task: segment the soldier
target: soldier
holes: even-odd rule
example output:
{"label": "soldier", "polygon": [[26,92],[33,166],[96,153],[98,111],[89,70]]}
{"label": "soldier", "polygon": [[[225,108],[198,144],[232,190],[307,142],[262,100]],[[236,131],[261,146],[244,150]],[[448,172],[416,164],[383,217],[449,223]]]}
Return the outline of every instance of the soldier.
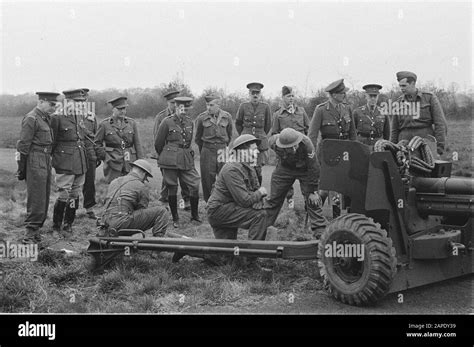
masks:
{"label": "soldier", "polygon": [[143,231],[152,228],[152,232],[153,236],[164,236],[168,223],[169,218],[167,210],[162,206],[148,207],[149,201],[149,190],[144,183],[148,177],[152,177],[151,165],[145,159],[139,159],[134,162],[130,163],[131,169],[130,173],[113,181],[108,188],[105,204],[105,210],[101,220],[106,227],[106,233],[114,235],[121,229],[139,229]]}
{"label": "soldier", "polygon": [[178,228],[179,218],[177,208],[177,199],[178,179],[183,181],[189,188],[191,211],[191,221],[201,222],[198,212],[199,192],[199,183],[200,177],[194,166],[194,152],[190,149],[194,130],[193,121],[187,115],[192,103],[192,98],[186,97],[175,97],[176,109],[174,114],[164,119],[160,125],[158,131],[155,141],[155,149],[159,156],[158,163],[163,173],[163,179],[168,189],[168,201],[172,215],[174,228]]}
{"label": "soldier", "polygon": [[219,155],[219,151],[224,152],[231,139],[233,131],[232,118],[231,114],[219,108],[219,97],[212,95],[205,96],[207,110],[198,116],[196,123],[196,134],[195,141],[199,148],[200,154],[200,169],[204,200],[207,202],[210,196],[217,175],[225,163],[218,160]]}
{"label": "soldier", "polygon": [[354,112],[354,122],[358,141],[367,145],[373,150],[374,144],[380,139],[388,140],[390,136],[390,128],[389,119],[387,114],[382,114],[380,108],[377,104],[378,99],[382,86],[377,84],[368,84],[362,87],[365,91],[365,95],[367,104],[357,108]]}
{"label": "soldier", "polygon": [[[294,94],[291,87],[283,86],[282,89],[282,106],[274,112],[273,117],[272,130],[271,135],[279,134],[284,128],[292,128],[301,133],[307,136],[309,125],[309,119],[304,108],[295,105]],[[289,208],[293,208],[294,204],[293,198],[294,192],[293,186],[291,186],[288,191],[287,198]]]}
{"label": "soldier", "polygon": [[85,179],[85,174],[87,170],[87,161],[84,140],[85,142],[83,106],[85,99],[85,92],[81,89],[73,90],[63,91],[65,98],[65,107],[59,110],[52,116],[51,125],[55,140],[52,155],[52,165],[55,169],[56,175],[56,184],[58,188],[59,194],[54,206],[53,219],[53,230],[59,232],[64,219],[63,232],[72,233],[72,225],[75,219],[76,211],[79,205],[79,197],[82,190]]}
{"label": "soldier", "polygon": [[[167,102],[168,107],[157,114],[155,118],[153,133],[154,138],[154,142],[156,142],[156,138],[160,124],[167,117],[173,114],[175,110],[175,103],[174,99],[178,96],[180,92],[175,90],[173,90],[163,95]],[[185,210],[190,210],[189,194],[189,190],[184,182],[180,181],[181,190],[181,194],[185,205]],[[167,188],[163,180],[159,200],[164,203],[168,203],[168,193]]]}
{"label": "soldier", "polygon": [[[402,140],[409,140],[415,136],[426,138],[433,135],[436,140],[437,153],[441,156],[444,152],[447,128],[445,116],[438,98],[432,93],[420,91],[416,87],[416,83],[417,77],[415,73],[407,71],[399,71],[396,75],[401,90],[403,94],[397,100],[399,105],[407,103],[414,105],[419,105],[420,114],[392,114],[391,125],[391,132],[390,141],[396,143]],[[417,106],[410,109],[415,110]]]}
{"label": "soldier", "polygon": [[105,118],[100,124],[94,140],[97,147],[97,158],[104,161],[104,175],[108,184],[114,179],[127,174],[130,170],[130,163],[138,159],[145,158],[141,144],[136,122],[132,118],[126,117],[127,97],[121,96],[109,101],[113,108],[111,117]]}
{"label": "soldier", "polygon": [[[320,164],[322,159],[321,143],[325,139],[333,139],[356,140],[356,136],[354,122],[351,109],[345,101],[347,89],[344,84],[344,80],[340,79],[330,84],[325,90],[329,95],[329,100],[317,106],[311,119],[308,136],[311,140],[316,149],[317,157]],[[340,207],[333,204],[333,216],[339,215]],[[323,203],[330,193],[325,191],[320,193]]]}
{"label": "soldier", "polygon": [[235,123],[236,129],[239,135],[246,134],[252,134],[260,140],[259,147],[259,152],[258,163],[256,168],[258,177],[260,184],[262,183],[262,167],[266,161],[268,146],[268,142],[267,135],[271,128],[271,121],[272,123],[270,106],[266,103],[260,101],[261,97],[261,89],[265,86],[261,83],[257,82],[253,82],[246,85],[249,90],[250,101],[241,104],[237,112]]}
{"label": "soldier", "polygon": [[[85,145],[87,158],[87,168],[84,185],[83,186],[83,206],[86,210],[86,215],[91,219],[97,219],[93,209],[96,204],[95,196],[96,194],[95,186],[96,168],[102,163],[97,158],[96,151],[96,147],[94,143],[95,134],[97,131],[97,121],[95,113],[92,109],[88,108],[84,118]],[[85,100],[87,103],[89,89],[83,88]]]}
{"label": "soldier", "polygon": [[263,203],[263,199],[267,194],[266,189],[259,184],[255,165],[258,152],[258,144],[259,140],[254,136],[249,134],[245,134],[236,138],[231,149],[233,153],[239,152],[237,156],[241,160],[232,160],[226,163],[220,172],[216,180],[215,186],[209,199],[207,208],[208,220],[213,229],[214,234],[217,239],[237,239],[237,234],[238,228],[249,229],[248,239],[253,240],[265,240],[267,227],[266,224],[266,213]]}
{"label": "soldier", "polygon": [[39,230],[42,227],[47,216],[50,193],[51,169],[51,155],[54,138],[50,126],[50,116],[55,110],[57,98],[60,93],[48,92],[37,92],[38,98],[37,106],[24,117],[21,124],[20,140],[17,143],[17,152],[18,169],[17,176],[19,180],[26,180],[27,190],[27,209],[25,222],[26,232],[23,242],[28,243],[40,242],[41,238]]}
{"label": "soldier", "polygon": [[271,192],[268,202],[267,216],[269,225],[274,224],[288,191],[292,186],[297,178],[300,182],[301,189],[305,199],[307,211],[311,221],[311,228],[315,237],[319,239],[326,226],[327,222],[323,216],[321,208],[322,202],[318,192],[319,177],[320,171],[319,164],[316,157],[314,147],[310,139],[305,135],[291,128],[285,128],[280,134],[276,134],[270,137],[269,142],[270,147],[274,150],[278,157],[278,163],[276,169],[273,171],[271,181]]}

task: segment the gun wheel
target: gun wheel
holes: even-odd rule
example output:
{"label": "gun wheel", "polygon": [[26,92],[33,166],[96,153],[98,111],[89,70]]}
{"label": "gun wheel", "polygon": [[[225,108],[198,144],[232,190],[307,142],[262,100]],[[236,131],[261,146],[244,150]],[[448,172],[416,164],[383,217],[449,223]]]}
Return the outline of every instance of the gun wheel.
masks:
{"label": "gun wheel", "polygon": [[396,271],[397,261],[391,238],[387,236],[387,232],[371,219],[361,214],[350,213],[333,220],[323,233],[318,246],[318,265],[324,288],[329,294],[339,301],[347,304],[359,306],[372,304],[387,294]]}

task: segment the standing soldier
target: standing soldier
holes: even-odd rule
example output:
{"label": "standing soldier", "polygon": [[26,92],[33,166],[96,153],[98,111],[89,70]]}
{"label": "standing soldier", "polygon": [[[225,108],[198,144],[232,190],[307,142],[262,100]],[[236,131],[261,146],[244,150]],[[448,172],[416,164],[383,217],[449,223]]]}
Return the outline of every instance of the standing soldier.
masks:
{"label": "standing soldier", "polygon": [[416,83],[417,77],[415,73],[407,71],[396,72],[396,76],[403,95],[399,97],[397,101],[400,105],[406,103],[410,103],[413,105],[419,105],[419,107],[411,107],[412,110],[420,109],[420,114],[393,114],[391,121],[391,132],[390,141],[396,143],[402,140],[410,140],[415,136],[426,138],[433,135],[436,140],[437,153],[441,155],[444,153],[447,128],[445,116],[438,98],[432,93],[420,91],[416,87]]}
{"label": "standing soldier", "polygon": [[207,202],[210,196],[217,175],[225,163],[223,161],[219,162],[218,159],[219,155],[218,151],[225,151],[226,146],[228,145],[232,137],[233,128],[231,114],[219,108],[219,98],[213,95],[205,96],[207,110],[197,117],[196,124],[196,132],[195,141],[199,148],[200,154],[200,160],[201,180],[203,191],[204,200]]}
{"label": "standing soldier", "polygon": [[260,101],[261,97],[261,89],[265,86],[261,83],[257,82],[253,82],[246,85],[249,90],[250,101],[241,104],[237,112],[235,124],[238,135],[249,134],[253,135],[260,140],[259,147],[259,155],[256,169],[260,185],[262,182],[262,167],[265,163],[268,149],[269,148],[267,135],[271,128],[272,117],[270,107],[268,104]]}
{"label": "standing soldier", "polygon": [[176,109],[174,114],[164,119],[159,127],[155,142],[155,149],[159,156],[158,163],[163,173],[163,179],[168,189],[168,201],[172,215],[174,228],[178,227],[179,219],[177,207],[177,201],[178,179],[183,181],[189,188],[191,211],[191,220],[201,223],[198,212],[199,190],[199,183],[200,177],[194,166],[194,152],[190,149],[194,130],[193,121],[187,115],[193,99],[189,97],[175,97]]}
{"label": "standing soldier", "polygon": [[305,199],[306,207],[308,215],[311,221],[311,229],[315,237],[319,238],[327,223],[322,214],[321,206],[322,202],[318,192],[320,168],[315,153],[314,147],[310,139],[300,132],[288,127],[282,130],[281,134],[276,134],[270,137],[269,141],[270,147],[274,150],[278,157],[278,164],[272,174],[271,183],[271,193],[268,202],[267,216],[269,225],[274,224],[288,191],[297,179],[299,180],[302,192]]}
{"label": "standing soldier", "polygon": [[[174,90],[162,95],[167,101],[167,108],[158,113],[155,119],[153,133],[154,138],[154,142],[156,142],[156,138],[160,124],[167,117],[171,115],[175,112],[175,103],[174,99],[179,95],[179,91]],[[185,210],[190,210],[189,194],[189,190],[184,182],[180,181],[181,191],[182,197],[185,204]],[[159,201],[163,203],[168,203],[168,193],[167,188],[163,180],[162,184]]]}
{"label": "standing soldier", "polygon": [[53,230],[60,231],[61,226],[64,218],[64,224],[63,231],[71,233],[74,220],[79,203],[79,198],[85,179],[85,174],[87,170],[87,163],[85,147],[84,143],[85,139],[84,126],[84,107],[85,95],[82,89],[64,91],[65,99],[64,108],[53,115],[51,122],[51,127],[53,131],[55,142],[53,149],[52,165],[55,169],[56,173],[56,183],[58,188],[59,194],[54,206],[53,223]]}
{"label": "standing soldier", "polygon": [[367,145],[373,150],[374,144],[380,139],[388,140],[390,136],[390,128],[389,119],[387,114],[382,114],[380,109],[377,104],[378,99],[382,86],[377,84],[368,84],[362,87],[365,91],[365,95],[367,104],[357,108],[354,112],[354,120],[358,141]]}
{"label": "standing soldier", "polygon": [[[93,209],[96,204],[95,197],[96,192],[95,187],[96,168],[100,165],[100,161],[97,159],[96,150],[94,142],[95,134],[97,131],[97,120],[94,110],[87,107],[87,111],[84,117],[85,144],[87,159],[87,170],[83,187],[83,206],[86,210],[86,215],[92,219],[97,219]],[[85,100],[87,103],[89,89],[83,88]]]}
{"label": "standing soldier", "polygon": [[121,96],[109,101],[113,108],[112,112],[112,116],[105,119],[101,122],[95,137],[95,143],[97,147],[97,158],[104,161],[104,176],[109,184],[113,179],[127,174],[130,170],[130,163],[138,159],[144,158],[144,156],[136,123],[132,118],[126,117],[127,97]]}
{"label": "standing soldier", "polygon": [[[273,118],[272,130],[271,135],[279,134],[284,128],[291,128],[305,135],[308,135],[309,122],[309,118],[304,108],[295,105],[294,94],[291,88],[287,86],[282,86],[282,106],[274,113]],[[293,198],[294,192],[293,186],[291,186],[286,197],[287,199],[289,208],[293,208],[294,204]]]}
{"label": "standing soldier", "polygon": [[40,242],[41,238],[39,230],[42,227],[47,216],[50,193],[51,169],[51,155],[54,138],[50,126],[50,116],[55,110],[57,98],[60,93],[46,92],[37,92],[38,98],[37,106],[23,118],[21,126],[20,138],[17,144],[17,152],[18,169],[17,176],[19,180],[26,180],[27,188],[27,209],[25,222],[26,234],[23,242],[28,243]]}
{"label": "standing soldier", "polygon": [[[344,80],[340,79],[330,84],[325,90],[329,95],[329,100],[317,106],[311,119],[308,136],[311,140],[316,149],[317,157],[321,165],[322,159],[322,140],[329,139],[356,140],[356,136],[354,122],[351,109],[345,101],[347,89],[344,84]],[[338,216],[340,212],[340,208],[337,204],[333,206],[333,216]],[[321,193],[323,203],[330,193],[326,191]]]}

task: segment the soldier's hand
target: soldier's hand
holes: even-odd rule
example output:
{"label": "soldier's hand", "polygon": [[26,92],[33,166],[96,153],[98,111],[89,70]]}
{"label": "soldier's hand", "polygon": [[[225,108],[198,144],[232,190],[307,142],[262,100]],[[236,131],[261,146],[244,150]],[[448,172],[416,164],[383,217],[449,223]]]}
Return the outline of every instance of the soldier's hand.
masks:
{"label": "soldier's hand", "polygon": [[265,196],[267,195],[267,191],[265,187],[261,186],[263,187],[261,187],[257,190],[263,195],[261,196]]}
{"label": "soldier's hand", "polygon": [[308,200],[309,204],[313,207],[321,207],[322,205],[322,200],[320,196],[317,192],[313,192],[315,193],[311,193],[308,197]]}
{"label": "soldier's hand", "polygon": [[18,153],[17,163],[18,167],[17,173],[15,175],[20,181],[26,179],[26,165],[27,157],[23,154]]}
{"label": "soldier's hand", "polygon": [[437,154],[441,156],[444,154],[444,149],[440,147],[437,147]]}

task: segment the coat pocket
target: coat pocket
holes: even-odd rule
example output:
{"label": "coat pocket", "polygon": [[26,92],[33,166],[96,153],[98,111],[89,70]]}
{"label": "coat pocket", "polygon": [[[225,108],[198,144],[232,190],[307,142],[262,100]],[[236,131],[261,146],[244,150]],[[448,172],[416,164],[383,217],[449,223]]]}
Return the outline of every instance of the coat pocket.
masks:
{"label": "coat pocket", "polygon": [[158,165],[169,166],[176,166],[177,162],[178,148],[176,147],[171,146],[167,145],[168,146],[165,146],[159,157],[158,161]]}
{"label": "coat pocket", "polygon": [[52,164],[56,171],[72,171],[73,164],[73,160],[74,148],[64,147],[57,149],[54,154]]}

